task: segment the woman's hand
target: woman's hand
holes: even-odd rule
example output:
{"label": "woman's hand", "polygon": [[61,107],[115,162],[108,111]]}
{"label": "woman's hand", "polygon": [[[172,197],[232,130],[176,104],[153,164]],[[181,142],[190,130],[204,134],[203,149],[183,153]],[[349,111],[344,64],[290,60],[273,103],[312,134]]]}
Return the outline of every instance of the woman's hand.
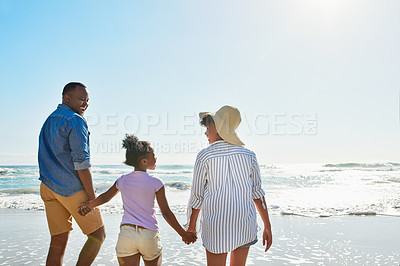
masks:
{"label": "woman's hand", "polygon": [[264,228],[263,237],[263,247],[264,245],[266,246],[265,251],[266,253],[271,246],[272,244],[272,233],[271,228]]}

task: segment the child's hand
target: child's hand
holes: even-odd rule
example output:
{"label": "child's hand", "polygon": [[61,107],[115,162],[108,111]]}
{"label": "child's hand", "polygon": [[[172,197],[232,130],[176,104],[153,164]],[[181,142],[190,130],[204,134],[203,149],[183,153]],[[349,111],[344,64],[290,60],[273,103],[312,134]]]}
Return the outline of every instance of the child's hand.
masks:
{"label": "child's hand", "polygon": [[193,243],[196,242],[197,238],[197,237],[196,233],[190,232],[187,231],[182,237],[182,241],[186,243],[187,244]]}
{"label": "child's hand", "polygon": [[78,207],[78,212],[81,216],[85,216],[91,212],[93,210],[88,207],[89,202],[84,202],[86,203],[81,203]]}

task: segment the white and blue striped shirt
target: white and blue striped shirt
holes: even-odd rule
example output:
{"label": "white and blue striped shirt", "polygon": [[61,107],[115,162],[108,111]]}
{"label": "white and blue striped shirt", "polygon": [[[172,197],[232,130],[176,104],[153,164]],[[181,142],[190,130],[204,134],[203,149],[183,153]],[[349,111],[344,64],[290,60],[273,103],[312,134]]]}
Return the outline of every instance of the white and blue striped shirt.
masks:
{"label": "white and blue striped shirt", "polygon": [[261,180],[260,171],[255,154],[251,151],[243,147],[230,144],[222,140],[213,143],[208,147],[199,152],[196,159],[192,184],[191,195],[189,202],[189,210],[193,209],[201,209],[202,214],[201,221],[201,233],[204,247],[209,251],[213,253],[224,253],[229,252],[256,239],[257,235],[257,225],[256,210],[252,199],[258,199],[265,195],[264,191],[261,187]]}

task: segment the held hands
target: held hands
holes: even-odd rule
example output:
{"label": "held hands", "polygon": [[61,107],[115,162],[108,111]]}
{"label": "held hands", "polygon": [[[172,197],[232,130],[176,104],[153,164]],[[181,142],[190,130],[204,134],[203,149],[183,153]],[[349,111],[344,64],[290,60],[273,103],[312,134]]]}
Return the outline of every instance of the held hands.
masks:
{"label": "held hands", "polygon": [[186,232],[182,237],[182,241],[188,245],[192,243],[196,242],[197,238],[197,234],[196,229],[189,226],[188,230]]}
{"label": "held hands", "polygon": [[92,209],[88,206],[89,204],[89,202],[83,202],[85,203],[81,203],[78,207],[78,212],[81,216],[85,216],[90,213],[93,209]]}
{"label": "held hands", "polygon": [[192,232],[186,231],[182,237],[182,241],[188,245],[192,243],[196,242],[197,238],[197,234]]}

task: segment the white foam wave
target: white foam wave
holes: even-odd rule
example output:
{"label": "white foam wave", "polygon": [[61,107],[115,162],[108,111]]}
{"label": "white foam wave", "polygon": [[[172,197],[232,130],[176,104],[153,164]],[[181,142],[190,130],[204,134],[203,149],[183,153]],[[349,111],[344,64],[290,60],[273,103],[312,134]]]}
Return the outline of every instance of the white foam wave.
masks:
{"label": "white foam wave", "polygon": [[44,204],[40,197],[40,195],[36,194],[23,194],[13,195],[0,193],[0,208],[16,209],[25,210],[44,210]]}
{"label": "white foam wave", "polygon": [[165,186],[173,188],[180,190],[186,190],[190,189],[191,186],[190,183],[186,182],[167,182],[166,181]]}
{"label": "white foam wave", "polygon": [[[398,193],[400,186],[400,164],[394,163],[384,163],[382,164],[333,165],[309,164],[262,165],[261,169],[263,188],[266,192],[266,198],[272,215],[300,215],[314,217],[324,217],[346,215],[365,215],[369,213],[379,215],[400,216],[400,200]],[[39,194],[39,182],[36,175],[38,168],[25,166],[15,167],[1,166],[0,170],[6,174],[0,174],[0,208],[33,209],[41,209],[42,203]],[[161,178],[165,184],[168,199],[171,209],[184,213],[186,209],[186,205],[190,196],[191,174],[193,170],[188,166],[161,166],[151,173]],[[132,168],[123,166],[94,166],[94,176],[95,188],[97,195],[109,189],[120,175],[128,173]],[[122,204],[119,195],[113,203],[108,203],[102,207],[106,213],[122,213]],[[17,172],[25,174],[16,175]],[[369,167],[361,167],[365,165]]]}
{"label": "white foam wave", "polygon": [[102,193],[109,189],[114,183],[116,181],[107,181],[105,182],[95,183],[94,186],[95,190],[97,194]]}
{"label": "white foam wave", "polygon": [[399,167],[400,165],[400,163],[397,163],[390,162],[386,163],[347,163],[331,164],[327,164],[323,165],[323,167],[327,167],[344,168],[381,168],[385,167],[386,168],[395,167]]}
{"label": "white foam wave", "polygon": [[3,175],[7,173],[9,171],[6,169],[0,168],[0,175]]}
{"label": "white foam wave", "polygon": [[0,189],[0,193],[13,194],[35,194],[39,193],[40,189],[39,187],[28,187],[26,188],[16,188]]}

